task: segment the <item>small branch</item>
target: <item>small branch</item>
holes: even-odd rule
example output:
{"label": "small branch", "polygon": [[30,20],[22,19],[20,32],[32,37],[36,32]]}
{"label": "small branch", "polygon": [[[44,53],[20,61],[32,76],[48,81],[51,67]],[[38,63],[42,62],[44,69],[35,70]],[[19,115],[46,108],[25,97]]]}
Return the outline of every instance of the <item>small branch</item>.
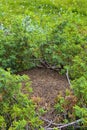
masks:
{"label": "small branch", "polygon": [[71,87],[71,83],[69,78],[68,69],[67,68],[66,76],[69,84]]}
{"label": "small branch", "polygon": [[40,119],[50,124],[47,125],[51,124],[49,125],[60,126],[64,124],[60,124],[54,123],[55,122],[51,120],[51,121],[47,119],[45,119],[41,117],[40,118]]}
{"label": "small branch", "polygon": [[47,128],[52,125],[53,121],[51,120],[47,126],[44,127]]}
{"label": "small branch", "polygon": [[29,59],[29,61],[36,62],[37,61],[41,64],[36,66],[41,68],[44,67],[48,69],[53,69],[51,70],[59,71],[61,68],[62,67],[58,68],[55,66],[51,66],[46,60],[42,59]]}
{"label": "small branch", "polygon": [[58,68],[54,65],[55,66],[50,65],[47,61],[41,60],[40,61],[41,65],[46,68],[49,69],[56,71],[58,71],[62,68]]}
{"label": "small branch", "polygon": [[80,119],[78,120],[77,120],[73,122],[69,123],[59,127],[60,128],[64,128],[72,125],[77,124],[80,122],[82,122],[82,120]]}
{"label": "small branch", "polygon": [[[66,124],[63,125],[59,127],[54,127],[57,128],[60,130],[63,128],[65,128],[69,126],[71,126],[75,124],[79,124],[77,123],[82,122],[82,120],[81,119],[77,120],[73,122]],[[44,130],[54,130],[54,128],[47,128]]]}
{"label": "small branch", "polygon": [[13,100],[18,104],[18,103],[17,99],[13,96],[12,95]]}
{"label": "small branch", "polygon": [[28,123],[26,126],[26,130],[28,130]]}

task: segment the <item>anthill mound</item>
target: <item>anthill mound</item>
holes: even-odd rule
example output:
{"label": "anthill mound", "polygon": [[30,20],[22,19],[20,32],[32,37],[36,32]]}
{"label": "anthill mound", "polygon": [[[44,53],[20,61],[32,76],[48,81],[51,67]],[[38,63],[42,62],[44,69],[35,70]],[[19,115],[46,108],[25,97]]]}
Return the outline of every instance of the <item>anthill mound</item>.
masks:
{"label": "anthill mound", "polygon": [[38,104],[38,108],[42,107],[43,109],[47,110],[47,113],[43,116],[47,119],[53,119],[55,116],[54,112],[54,108],[55,100],[58,95],[60,91],[64,93],[65,93],[65,90],[70,87],[69,86],[67,79],[65,75],[61,75],[57,72],[49,69],[41,68],[35,68],[27,71],[25,71],[20,74],[25,74],[29,76],[32,82],[31,87],[33,88],[33,92],[31,96],[32,96],[32,100]]}

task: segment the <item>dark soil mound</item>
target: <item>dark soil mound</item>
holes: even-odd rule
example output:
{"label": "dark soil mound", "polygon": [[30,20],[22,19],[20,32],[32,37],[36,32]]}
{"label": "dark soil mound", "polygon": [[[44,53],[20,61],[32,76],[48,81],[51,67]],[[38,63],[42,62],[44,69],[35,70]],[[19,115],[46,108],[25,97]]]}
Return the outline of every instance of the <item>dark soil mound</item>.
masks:
{"label": "dark soil mound", "polygon": [[33,101],[34,101],[38,104],[38,108],[42,107],[43,108],[46,110],[47,110],[47,113],[43,116],[45,116],[45,118],[49,119],[49,120],[54,118],[55,117],[54,110],[54,106],[55,100],[61,90],[64,93],[67,88],[69,88],[69,85],[67,79],[65,75],[62,75],[58,74],[58,72],[48,69],[40,68],[36,68],[34,69],[20,73],[23,74],[27,74],[30,78],[32,82],[31,88],[32,87],[33,89],[32,97]]}

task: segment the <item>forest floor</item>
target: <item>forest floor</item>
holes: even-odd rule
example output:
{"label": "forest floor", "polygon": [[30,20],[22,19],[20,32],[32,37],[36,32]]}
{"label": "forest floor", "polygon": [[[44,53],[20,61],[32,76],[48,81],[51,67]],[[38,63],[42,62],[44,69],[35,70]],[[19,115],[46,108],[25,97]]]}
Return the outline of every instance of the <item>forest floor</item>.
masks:
{"label": "forest floor", "polygon": [[21,72],[21,74],[25,74],[29,76],[32,83],[31,86],[33,88],[33,92],[31,96],[33,101],[37,104],[37,109],[42,108],[47,111],[43,116],[45,119],[51,120],[55,119],[56,115],[54,108],[54,105],[57,97],[60,92],[63,92],[64,95],[65,91],[65,90],[69,88],[69,85],[67,80],[66,75],[62,75],[55,71],[49,69],[41,68],[35,68],[27,71]]}

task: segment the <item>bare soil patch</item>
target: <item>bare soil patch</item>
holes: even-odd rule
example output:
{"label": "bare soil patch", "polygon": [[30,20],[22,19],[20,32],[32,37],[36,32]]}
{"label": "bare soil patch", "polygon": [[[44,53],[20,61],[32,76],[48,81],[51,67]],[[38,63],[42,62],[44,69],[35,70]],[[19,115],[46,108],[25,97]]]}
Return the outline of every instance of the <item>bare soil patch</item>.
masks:
{"label": "bare soil patch", "polygon": [[49,69],[41,68],[35,68],[27,71],[21,72],[21,74],[25,74],[29,76],[32,82],[31,87],[33,88],[33,92],[31,96],[32,96],[32,100],[37,103],[37,107],[38,105],[37,109],[41,107],[48,112],[45,113],[47,114],[44,114],[44,116],[46,119],[53,120],[55,118],[56,114],[54,111],[54,106],[56,98],[61,90],[64,94],[65,92],[65,90],[70,87],[69,86],[67,79],[65,75],[61,75],[57,72]]}

